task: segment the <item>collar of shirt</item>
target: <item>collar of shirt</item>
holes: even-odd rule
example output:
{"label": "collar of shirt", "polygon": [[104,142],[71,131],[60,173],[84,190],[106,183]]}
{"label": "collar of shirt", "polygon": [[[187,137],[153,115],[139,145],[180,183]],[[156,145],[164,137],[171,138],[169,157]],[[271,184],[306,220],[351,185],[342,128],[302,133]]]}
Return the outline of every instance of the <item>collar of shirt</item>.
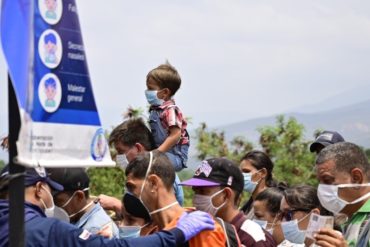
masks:
{"label": "collar of shirt", "polygon": [[92,216],[96,213],[101,209],[101,207],[99,203],[96,203],[92,209],[87,212],[83,215],[82,216],[79,220],[79,221],[76,222],[75,225],[80,228],[84,225],[86,224],[86,223],[90,218]]}
{"label": "collar of shirt", "polygon": [[171,100],[166,101],[161,105],[158,107],[163,110],[164,109],[168,107],[168,106],[175,105],[175,103],[174,99],[169,99]]}
{"label": "collar of shirt", "polygon": [[243,220],[241,219],[245,217],[244,213],[240,211],[231,221],[230,224],[235,225],[233,226],[238,225],[238,222],[241,226],[241,222],[239,221]]}
{"label": "collar of shirt", "polygon": [[355,213],[369,213],[370,211],[370,199],[366,200],[368,201]]}

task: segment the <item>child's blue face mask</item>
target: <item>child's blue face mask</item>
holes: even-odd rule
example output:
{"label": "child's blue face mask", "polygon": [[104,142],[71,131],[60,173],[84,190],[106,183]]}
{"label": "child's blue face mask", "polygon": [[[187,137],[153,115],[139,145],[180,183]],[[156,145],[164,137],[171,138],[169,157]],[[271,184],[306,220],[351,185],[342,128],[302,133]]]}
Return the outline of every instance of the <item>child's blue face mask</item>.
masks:
{"label": "child's blue face mask", "polygon": [[160,99],[157,96],[157,92],[159,91],[155,90],[145,90],[145,95],[149,104],[152,106],[158,106],[163,104],[164,100]]}

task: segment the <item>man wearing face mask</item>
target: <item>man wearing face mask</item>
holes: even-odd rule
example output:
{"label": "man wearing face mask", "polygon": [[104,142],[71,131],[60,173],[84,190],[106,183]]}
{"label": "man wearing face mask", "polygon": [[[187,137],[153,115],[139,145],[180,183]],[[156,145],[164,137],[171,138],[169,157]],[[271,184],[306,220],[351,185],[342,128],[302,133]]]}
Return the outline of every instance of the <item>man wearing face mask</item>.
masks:
{"label": "man wearing face mask", "polygon": [[[127,191],[124,197],[124,204],[128,213],[132,214],[140,212],[142,218],[149,214],[153,222],[157,225],[159,229],[171,229],[180,220],[183,213],[192,210],[187,210],[181,207],[175,197],[172,186],[175,179],[175,171],[171,163],[165,154],[158,151],[154,151],[139,156],[129,164],[126,170],[126,185]],[[202,246],[225,246],[226,242],[226,237],[221,226],[216,221],[214,230],[210,231],[205,231],[196,236],[188,241],[185,246],[195,247]]]}
{"label": "man wearing face mask", "polygon": [[[150,129],[146,125],[142,119],[138,118],[133,118],[135,119],[130,119],[122,123],[115,128],[113,130],[109,138],[109,145],[114,147],[117,153],[116,158],[116,162],[118,166],[125,170],[129,162],[135,159],[137,155],[154,149],[154,141]],[[116,198],[105,195],[99,195],[100,202],[103,208],[107,210],[114,210],[118,216],[121,212],[122,204],[121,206],[121,201]],[[182,187],[178,185],[180,181],[177,175],[173,186],[175,195],[178,202],[182,205],[184,197]]]}
{"label": "man wearing face mask", "polygon": [[244,179],[242,173],[236,164],[225,158],[214,158],[203,161],[201,165],[196,169],[194,176],[190,179],[181,183],[181,185],[188,186],[192,186],[195,193],[193,200],[193,205],[198,209],[209,213],[212,215],[220,218],[234,226],[236,230],[242,245],[248,247],[271,247],[276,245],[271,235],[264,230],[256,223],[248,219],[243,212],[238,209],[238,206],[244,185]]}
{"label": "man wearing face mask", "polygon": [[109,234],[110,237],[118,237],[118,229],[116,225],[100,205],[99,202],[95,202],[89,195],[89,188],[90,180],[84,168],[54,168],[52,169],[48,169],[48,173],[50,173],[50,178],[63,186],[65,190],[54,194],[54,201],[59,210],[64,213],[64,217],[77,227],[85,229],[94,234],[103,228],[107,228],[105,232]]}
{"label": "man wearing face mask", "polygon": [[316,238],[316,244],[320,246],[336,247],[340,246],[351,246],[366,247],[370,246],[369,237],[370,239],[370,166],[365,153],[357,145],[347,142],[341,142],[325,147],[319,154],[316,161],[316,175],[320,182],[318,189],[318,196],[322,205],[336,216],[344,215],[349,219],[342,227],[344,231],[344,237],[331,229],[323,229],[318,232]]}
{"label": "man wearing face mask", "polygon": [[[106,246],[114,247],[145,246],[153,246],[174,247],[187,241],[203,230],[210,230],[214,228],[212,220],[208,215],[198,211],[194,213],[182,215],[181,219],[175,227],[168,231],[162,231],[151,235],[151,236],[126,240],[114,238],[110,240],[101,236],[95,235],[86,230],[78,228],[72,225],[54,218],[49,218],[54,215],[54,204],[52,195],[55,191],[59,191],[63,190],[63,186],[50,179],[47,175],[45,169],[40,168],[28,168],[24,174],[25,186],[25,240],[26,246],[57,247],[73,246],[78,247],[87,246],[91,247]],[[0,246],[8,246],[9,228],[9,200],[0,199]],[[8,166],[1,173],[7,180],[12,179],[13,175],[8,174]]]}

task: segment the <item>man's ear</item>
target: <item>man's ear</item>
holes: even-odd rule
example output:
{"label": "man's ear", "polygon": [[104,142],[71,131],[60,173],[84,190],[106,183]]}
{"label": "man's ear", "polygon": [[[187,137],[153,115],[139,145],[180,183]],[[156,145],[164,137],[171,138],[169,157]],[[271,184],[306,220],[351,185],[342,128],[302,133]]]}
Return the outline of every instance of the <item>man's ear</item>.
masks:
{"label": "man's ear", "polygon": [[75,196],[78,200],[79,201],[85,200],[86,198],[85,193],[81,190],[79,190],[75,192]]}
{"label": "man's ear", "polygon": [[148,184],[150,189],[150,192],[158,191],[159,186],[161,182],[161,180],[157,175],[153,174],[152,174],[148,176],[147,181]]}
{"label": "man's ear", "polygon": [[362,184],[364,181],[364,174],[362,170],[358,168],[353,168],[350,173],[351,175],[351,179],[352,183],[357,184]]}
{"label": "man's ear", "polygon": [[225,187],[224,192],[224,199],[226,202],[226,199],[231,200],[233,192],[231,188],[227,187]]}
{"label": "man's ear", "polygon": [[139,143],[135,143],[135,145],[134,145],[138,151],[138,153],[142,153],[142,152],[146,151],[143,145]]}
{"label": "man's ear", "polygon": [[41,198],[42,190],[43,189],[42,186],[42,182],[38,181],[40,182],[37,182],[35,185],[35,195],[37,198]]}

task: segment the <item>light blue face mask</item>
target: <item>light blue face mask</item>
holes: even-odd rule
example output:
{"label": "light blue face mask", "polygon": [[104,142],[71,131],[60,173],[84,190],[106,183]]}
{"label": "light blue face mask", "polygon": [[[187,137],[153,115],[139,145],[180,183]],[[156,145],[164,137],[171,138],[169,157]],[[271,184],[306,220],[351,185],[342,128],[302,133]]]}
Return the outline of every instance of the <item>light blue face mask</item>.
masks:
{"label": "light blue face mask", "polygon": [[156,90],[145,90],[145,95],[148,102],[151,106],[158,106],[163,104],[164,102],[164,100],[158,98],[157,95],[158,91]]}
{"label": "light blue face mask", "polygon": [[297,219],[281,223],[281,227],[284,234],[285,239],[291,242],[292,243],[299,244],[303,244],[305,239],[305,235],[306,231],[303,231],[299,229],[298,223],[300,222],[310,215],[311,214],[308,214],[302,218],[298,221]]}
{"label": "light blue face mask", "polygon": [[127,239],[140,237],[141,227],[139,226],[121,226],[123,227],[119,227],[119,237],[120,239],[124,238]]}
{"label": "light blue face mask", "polygon": [[261,226],[261,228],[266,229],[268,222],[265,220],[263,220],[253,219],[254,222]]}
{"label": "light blue face mask", "polygon": [[[275,216],[273,223],[268,223],[268,221],[264,220],[253,219],[254,222],[261,226],[261,228],[265,229],[267,231],[272,235],[274,226],[275,224],[275,222],[277,218],[277,216]],[[269,224],[269,229],[268,227]]]}
{"label": "light blue face mask", "polygon": [[255,190],[259,182],[253,182],[252,179],[252,173],[248,172],[250,173],[243,173],[244,179],[244,191],[246,191],[250,193],[253,193]]}

